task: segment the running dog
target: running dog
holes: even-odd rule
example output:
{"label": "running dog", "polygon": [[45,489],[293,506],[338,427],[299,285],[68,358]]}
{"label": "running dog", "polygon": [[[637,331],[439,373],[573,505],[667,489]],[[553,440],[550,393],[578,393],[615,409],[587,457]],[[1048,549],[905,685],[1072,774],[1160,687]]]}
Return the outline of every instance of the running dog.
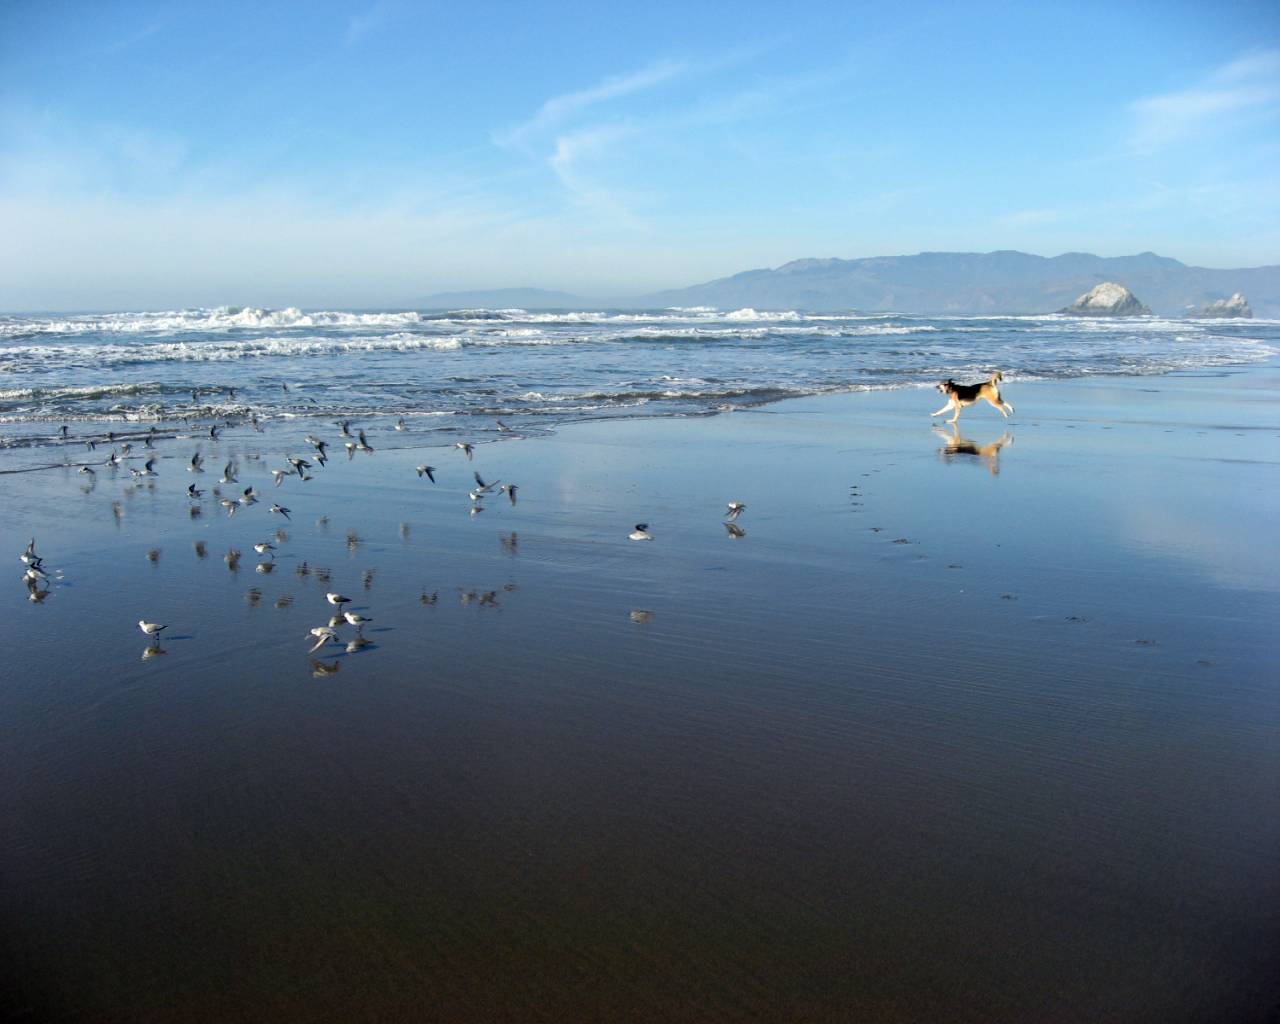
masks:
{"label": "running dog", "polygon": [[988,382],[972,385],[959,385],[949,379],[937,385],[937,389],[949,398],[947,404],[931,416],[935,417],[941,415],[954,406],[955,414],[947,423],[955,424],[962,408],[974,405],[980,400],[984,400],[995,407],[1007,417],[1016,410],[1002,400],[998,385],[1002,378],[1002,374],[996,370]]}

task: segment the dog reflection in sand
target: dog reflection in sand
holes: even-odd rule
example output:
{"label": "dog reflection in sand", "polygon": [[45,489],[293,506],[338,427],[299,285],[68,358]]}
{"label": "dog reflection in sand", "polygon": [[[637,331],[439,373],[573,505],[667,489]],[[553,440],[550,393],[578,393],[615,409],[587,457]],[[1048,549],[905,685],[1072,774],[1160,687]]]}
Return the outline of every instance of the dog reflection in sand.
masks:
{"label": "dog reflection in sand", "polygon": [[1002,380],[1001,371],[995,371],[988,382],[971,385],[960,385],[949,379],[937,385],[937,389],[948,397],[948,402],[944,407],[931,415],[935,417],[944,414],[950,407],[955,409],[953,417],[947,422],[955,424],[962,408],[971,406],[984,400],[999,410],[1007,417],[1016,410],[1002,399],[998,385]]}
{"label": "dog reflection in sand", "polygon": [[932,428],[947,444],[938,450],[944,461],[950,462],[958,455],[968,455],[977,456],[985,460],[992,475],[998,475],[998,456],[1001,449],[1005,446],[1013,443],[1014,438],[1007,432],[999,439],[985,446],[981,446],[969,439],[961,437],[958,432],[958,426],[954,425],[952,435],[936,425]]}

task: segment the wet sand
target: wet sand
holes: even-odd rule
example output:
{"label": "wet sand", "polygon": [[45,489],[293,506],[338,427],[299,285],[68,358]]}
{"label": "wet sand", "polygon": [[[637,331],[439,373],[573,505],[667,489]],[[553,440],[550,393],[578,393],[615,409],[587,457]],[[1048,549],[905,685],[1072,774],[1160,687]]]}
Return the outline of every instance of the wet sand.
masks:
{"label": "wet sand", "polygon": [[[14,577],[0,592],[10,643],[0,693],[0,965],[10,1019],[121,1022],[851,1022],[1264,1022],[1280,1007],[1280,766],[1278,482],[1280,363],[1221,372],[1006,386],[1016,417],[968,409],[949,443],[928,425],[939,396],[919,390],[807,398],[711,418],[579,423],[548,437],[479,446],[473,463],[453,449],[395,451],[396,431],[371,431],[375,452],[272,487],[285,436],[231,430],[209,454],[202,478],[183,472],[192,442],[165,442],[154,481],[100,471],[92,489],[71,469],[0,477],[0,544]],[[194,478],[212,488],[229,450],[241,454],[240,487],[255,484],[263,501],[228,518],[207,493],[198,519],[183,494]],[[306,631],[329,620],[328,589],[351,596],[370,646],[307,651]],[[46,598],[31,601],[16,558],[32,534],[54,578]],[[472,516],[471,471],[520,485],[517,505],[491,498]],[[139,618],[170,624],[158,654],[147,658]],[[251,546],[285,529],[269,573]],[[727,501],[746,503],[733,537],[723,518]],[[436,486],[412,471],[424,459],[440,469]],[[649,524],[653,543],[626,539],[636,522]]]}

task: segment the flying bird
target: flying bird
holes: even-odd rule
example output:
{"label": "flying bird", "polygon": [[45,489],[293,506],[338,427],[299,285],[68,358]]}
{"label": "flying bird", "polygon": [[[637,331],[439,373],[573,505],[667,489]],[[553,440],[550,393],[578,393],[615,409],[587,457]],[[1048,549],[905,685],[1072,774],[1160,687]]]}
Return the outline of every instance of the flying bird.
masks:
{"label": "flying bird", "polygon": [[654,540],[653,536],[648,531],[648,524],[636,524],[635,531],[629,534],[629,539],[638,541],[649,540]]}
{"label": "flying bird", "polygon": [[329,641],[338,642],[336,631],[332,627],[322,626],[310,630],[308,636],[313,636],[317,639],[315,644],[308,653],[313,652]]}
{"label": "flying bird", "polygon": [[286,519],[290,519],[290,510],[277,504],[273,504],[270,509],[270,512],[284,515]]}
{"label": "flying bird", "polygon": [[454,447],[464,452],[466,455],[469,461],[473,459],[474,446],[468,443],[455,443]]}
{"label": "flying bird", "polygon": [[435,482],[434,471],[435,468],[428,465],[421,465],[416,467],[417,474],[420,478],[425,474],[433,483]]}
{"label": "flying bird", "polygon": [[488,484],[486,484],[477,472],[473,474],[477,485],[477,491],[482,494],[491,492],[498,481]]}

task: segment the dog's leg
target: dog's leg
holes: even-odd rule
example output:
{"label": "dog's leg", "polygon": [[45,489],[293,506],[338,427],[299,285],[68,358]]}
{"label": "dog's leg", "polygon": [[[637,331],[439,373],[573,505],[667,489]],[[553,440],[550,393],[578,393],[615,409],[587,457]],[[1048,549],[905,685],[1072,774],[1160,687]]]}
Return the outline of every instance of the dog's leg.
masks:
{"label": "dog's leg", "polygon": [[950,424],[956,424],[962,407],[959,402],[955,402],[954,405],[955,411],[953,417],[946,422]]}
{"label": "dog's leg", "polygon": [[930,418],[939,416],[944,414],[947,410],[951,408],[954,402],[949,400],[947,404],[943,408],[932,414]]}
{"label": "dog's leg", "polygon": [[1005,404],[997,391],[996,395],[984,394],[983,396],[988,403],[992,405],[1004,414],[1007,418],[1012,410],[1012,406],[1009,406],[1009,412],[1004,408]]}

